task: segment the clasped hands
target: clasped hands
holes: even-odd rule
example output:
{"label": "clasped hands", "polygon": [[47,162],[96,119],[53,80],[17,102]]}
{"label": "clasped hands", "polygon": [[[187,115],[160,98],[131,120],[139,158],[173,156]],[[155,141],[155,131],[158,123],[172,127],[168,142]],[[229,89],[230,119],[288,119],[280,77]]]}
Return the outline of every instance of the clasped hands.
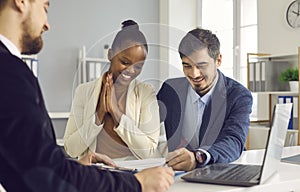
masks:
{"label": "clasped hands", "polygon": [[98,98],[97,111],[98,119],[102,124],[104,119],[105,115],[110,114],[113,119],[115,124],[119,124],[121,117],[123,113],[119,109],[114,86],[112,73],[108,72],[103,76],[102,83],[102,87],[99,99]]}

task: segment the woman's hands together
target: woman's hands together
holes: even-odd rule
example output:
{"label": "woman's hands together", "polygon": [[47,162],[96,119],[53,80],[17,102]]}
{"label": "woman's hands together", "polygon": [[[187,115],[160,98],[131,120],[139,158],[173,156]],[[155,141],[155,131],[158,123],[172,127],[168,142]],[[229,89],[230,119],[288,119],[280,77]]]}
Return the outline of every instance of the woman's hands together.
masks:
{"label": "woman's hands together", "polygon": [[118,102],[116,97],[115,90],[113,82],[113,78],[111,73],[107,72],[105,76],[103,77],[102,82],[102,87],[99,99],[98,100],[97,111],[98,119],[100,123],[103,123],[104,118],[106,114],[110,114],[112,117],[116,125],[117,124],[118,124],[120,120],[123,113],[120,110],[118,106]]}

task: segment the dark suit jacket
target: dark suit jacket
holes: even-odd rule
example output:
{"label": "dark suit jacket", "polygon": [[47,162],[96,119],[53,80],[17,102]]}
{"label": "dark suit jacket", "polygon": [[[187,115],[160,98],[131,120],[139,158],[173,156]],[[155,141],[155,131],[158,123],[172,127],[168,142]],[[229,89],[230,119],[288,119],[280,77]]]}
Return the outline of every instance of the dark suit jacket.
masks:
{"label": "dark suit jacket", "polygon": [[0,41],[0,88],[1,92],[0,97],[0,182],[8,192],[20,191],[24,192],[31,191],[47,191],[51,192],[58,191],[67,192],[86,191],[141,191],[140,185],[132,174],[121,173],[104,171],[100,171],[96,168],[83,166],[72,160],[67,160],[61,148],[57,146],[53,128],[44,104],[40,88],[37,80],[30,70],[22,60],[12,55]]}
{"label": "dark suit jacket", "polygon": [[[205,108],[199,134],[199,140],[200,144],[198,148],[206,149],[212,156],[210,163],[223,162],[230,162],[236,160],[244,149],[244,145],[247,137],[248,129],[250,123],[249,116],[251,112],[252,104],[252,97],[250,92],[243,86],[237,82],[225,76],[218,70],[219,76],[216,86],[211,96],[211,99],[209,103]],[[157,96],[160,104],[160,109],[161,121],[164,121],[165,125],[168,142],[169,151],[172,151],[179,147],[182,139],[183,120],[189,83],[185,77],[181,78],[169,79],[163,84]],[[188,144],[185,146],[190,150],[196,150]]]}

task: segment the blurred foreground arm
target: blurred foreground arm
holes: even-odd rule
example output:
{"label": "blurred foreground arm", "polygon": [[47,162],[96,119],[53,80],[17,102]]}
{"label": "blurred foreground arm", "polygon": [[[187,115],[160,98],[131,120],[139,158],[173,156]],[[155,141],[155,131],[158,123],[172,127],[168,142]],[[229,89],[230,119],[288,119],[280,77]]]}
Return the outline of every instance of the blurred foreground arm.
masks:
{"label": "blurred foreground arm", "polygon": [[140,183],[142,188],[142,192],[163,192],[168,190],[170,186],[174,183],[174,172],[171,168],[165,167],[154,167],[156,168],[152,168],[146,169],[140,172],[135,174],[135,176]]}

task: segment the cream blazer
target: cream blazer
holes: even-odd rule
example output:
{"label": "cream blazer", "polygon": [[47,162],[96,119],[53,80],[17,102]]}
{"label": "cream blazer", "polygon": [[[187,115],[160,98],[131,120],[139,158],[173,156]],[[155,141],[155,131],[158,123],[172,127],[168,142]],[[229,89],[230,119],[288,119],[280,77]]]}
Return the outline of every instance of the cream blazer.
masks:
{"label": "cream blazer", "polygon": [[[122,116],[118,127],[114,128],[114,130],[121,138],[125,142],[132,153],[137,159],[141,159],[159,157],[165,156],[167,153],[166,147],[167,145],[164,124],[160,125],[158,105],[154,89],[150,84],[143,83],[133,80],[130,84],[128,90],[126,102],[125,114]],[[97,126],[95,117],[96,107],[101,89],[102,77],[95,80],[78,86],[75,92],[69,118],[66,127],[64,138],[64,146],[67,153],[72,157],[79,157],[85,155],[88,150],[96,151],[97,137],[99,133],[103,128],[103,124]]]}

